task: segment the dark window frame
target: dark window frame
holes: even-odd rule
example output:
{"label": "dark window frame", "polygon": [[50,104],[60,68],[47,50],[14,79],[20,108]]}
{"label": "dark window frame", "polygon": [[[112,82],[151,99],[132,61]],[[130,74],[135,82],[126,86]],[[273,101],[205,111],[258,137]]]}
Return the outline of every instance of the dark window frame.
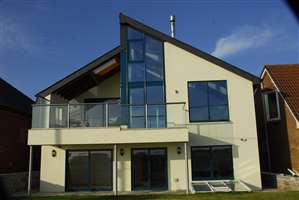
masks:
{"label": "dark window frame", "polygon": [[[203,146],[191,146],[191,171],[192,175],[191,177],[192,181],[210,180],[233,180],[235,175],[234,173],[234,169],[233,152],[233,145],[205,145]],[[209,160],[210,165],[209,169],[211,174],[213,174],[214,167],[213,164],[214,160],[213,159],[212,151],[213,147],[229,147],[231,148],[232,170],[232,176],[228,177],[220,177],[216,178],[214,175],[209,177],[198,178],[194,178],[193,170],[192,159],[193,149],[204,148],[209,148],[209,153],[211,160]]]}
{"label": "dark window frame", "polygon": [[[65,189],[63,190],[68,191],[113,191],[114,180],[113,177],[113,165],[114,157],[113,159],[114,153],[113,149],[109,149],[111,148],[107,149],[68,149],[66,150],[65,163]],[[91,170],[90,159],[91,151],[109,151],[111,154],[111,164],[112,168],[110,176],[111,176],[111,188],[108,189],[110,190],[100,190],[92,189],[91,184]],[[75,152],[78,151],[84,151],[88,152],[88,189],[80,190],[73,190],[69,188],[68,176],[69,174],[69,163],[68,165],[69,152]]]}
{"label": "dark window frame", "polygon": [[[226,122],[230,121],[229,103],[227,83],[227,80],[205,80],[203,81],[189,81],[187,82],[188,100],[188,107],[189,121],[190,123],[203,122]],[[207,96],[208,100],[207,104],[208,112],[208,120],[192,120],[191,117],[191,109],[192,107],[190,105],[190,95],[189,97],[190,91],[189,84],[192,83],[205,83],[207,84],[211,82],[224,82],[226,83],[227,97],[226,95],[227,100],[227,104],[223,104],[223,105],[221,103],[221,106],[224,106],[226,105],[227,107],[228,116],[227,119],[223,119],[211,120],[210,113],[210,109],[209,94],[209,90],[207,87]],[[195,107],[192,108],[200,108],[200,106],[195,106]],[[204,107],[205,106],[201,106],[202,107]],[[212,105],[211,107],[213,107]]]}
{"label": "dark window frame", "polygon": [[[134,182],[133,165],[133,154],[134,150],[145,150],[149,153],[147,154],[150,155],[150,150],[165,150],[166,164],[166,171],[167,169],[166,176],[166,183],[165,188],[162,189],[162,192],[164,189],[167,190],[169,189],[169,183],[168,178],[169,178],[168,174],[169,170],[168,151],[168,148],[166,147],[159,147],[145,148],[139,147],[137,148],[131,148],[131,191],[142,191],[142,189],[138,190],[134,189]],[[150,190],[152,190],[152,187],[150,186],[151,187]],[[150,172],[150,168],[149,166],[149,170]]]}

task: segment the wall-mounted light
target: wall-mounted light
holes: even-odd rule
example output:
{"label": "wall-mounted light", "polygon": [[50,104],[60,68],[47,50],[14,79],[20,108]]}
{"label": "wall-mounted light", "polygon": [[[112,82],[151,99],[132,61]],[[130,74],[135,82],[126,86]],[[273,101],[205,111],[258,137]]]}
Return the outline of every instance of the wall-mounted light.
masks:
{"label": "wall-mounted light", "polygon": [[177,148],[177,154],[181,154],[181,147],[179,145]]}
{"label": "wall-mounted light", "polygon": [[124,154],[124,149],[122,147],[120,150],[120,155],[123,156]]}
{"label": "wall-mounted light", "polygon": [[56,150],[52,150],[52,157],[56,157],[57,154]]}
{"label": "wall-mounted light", "polygon": [[240,140],[244,142],[248,141],[247,140],[247,138],[241,138]]}

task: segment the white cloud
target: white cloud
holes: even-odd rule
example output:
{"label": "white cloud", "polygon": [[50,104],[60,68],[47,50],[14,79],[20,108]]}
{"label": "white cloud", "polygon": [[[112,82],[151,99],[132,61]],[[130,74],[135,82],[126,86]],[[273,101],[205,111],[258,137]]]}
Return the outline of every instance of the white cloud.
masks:
{"label": "white cloud", "polygon": [[16,50],[29,51],[36,50],[36,46],[34,44],[33,38],[27,33],[26,29],[19,24],[18,23],[14,23],[13,21],[2,18],[0,21],[0,50],[12,49]]}
{"label": "white cloud", "polygon": [[212,53],[214,56],[222,58],[230,56],[246,50],[248,49],[260,47],[265,45],[272,39],[275,34],[272,30],[266,27],[261,27],[246,25],[240,27],[235,30],[229,35],[221,38],[216,42],[216,46],[213,52]]}

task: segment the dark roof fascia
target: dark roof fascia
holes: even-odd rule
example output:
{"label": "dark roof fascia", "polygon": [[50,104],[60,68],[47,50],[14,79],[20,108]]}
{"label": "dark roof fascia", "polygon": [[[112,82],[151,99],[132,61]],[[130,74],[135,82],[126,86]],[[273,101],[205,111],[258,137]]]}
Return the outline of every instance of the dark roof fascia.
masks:
{"label": "dark roof fascia", "polygon": [[99,65],[103,63],[112,58],[121,52],[121,48],[122,47],[118,46],[117,47],[113,49],[101,56],[92,61],[81,68],[77,70],[69,75],[53,84],[47,88],[43,90],[35,95],[37,97],[45,97],[49,94],[53,92],[78,78],[82,75],[92,70]]}
{"label": "dark roof fascia", "polygon": [[255,84],[260,83],[260,79],[256,76],[245,71],[220,59],[213,56],[194,47],[190,45],[161,32],[150,27],[127,16],[120,13],[119,18],[120,16],[120,23],[122,24],[131,26],[156,38],[170,43],[187,51],[206,60],[215,64],[242,77],[253,82]]}

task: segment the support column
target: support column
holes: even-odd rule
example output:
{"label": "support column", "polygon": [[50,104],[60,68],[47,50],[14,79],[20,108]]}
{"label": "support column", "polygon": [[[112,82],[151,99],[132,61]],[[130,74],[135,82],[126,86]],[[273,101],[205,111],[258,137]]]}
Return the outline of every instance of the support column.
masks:
{"label": "support column", "polygon": [[28,174],[28,182],[27,195],[30,196],[31,192],[31,182],[32,166],[32,146],[29,146],[30,150],[29,148],[29,167],[28,171],[29,169]]}
{"label": "support column", "polygon": [[117,196],[118,192],[118,166],[117,161],[118,163],[117,158],[117,146],[118,145],[114,144],[114,152],[113,150],[114,156],[114,173],[115,171],[114,175],[115,173],[114,182],[115,187],[114,190],[114,195]]}
{"label": "support column", "polygon": [[189,194],[189,174],[188,159],[188,144],[186,141],[184,144],[184,149],[185,159],[186,171],[185,169],[186,173],[186,194]]}

